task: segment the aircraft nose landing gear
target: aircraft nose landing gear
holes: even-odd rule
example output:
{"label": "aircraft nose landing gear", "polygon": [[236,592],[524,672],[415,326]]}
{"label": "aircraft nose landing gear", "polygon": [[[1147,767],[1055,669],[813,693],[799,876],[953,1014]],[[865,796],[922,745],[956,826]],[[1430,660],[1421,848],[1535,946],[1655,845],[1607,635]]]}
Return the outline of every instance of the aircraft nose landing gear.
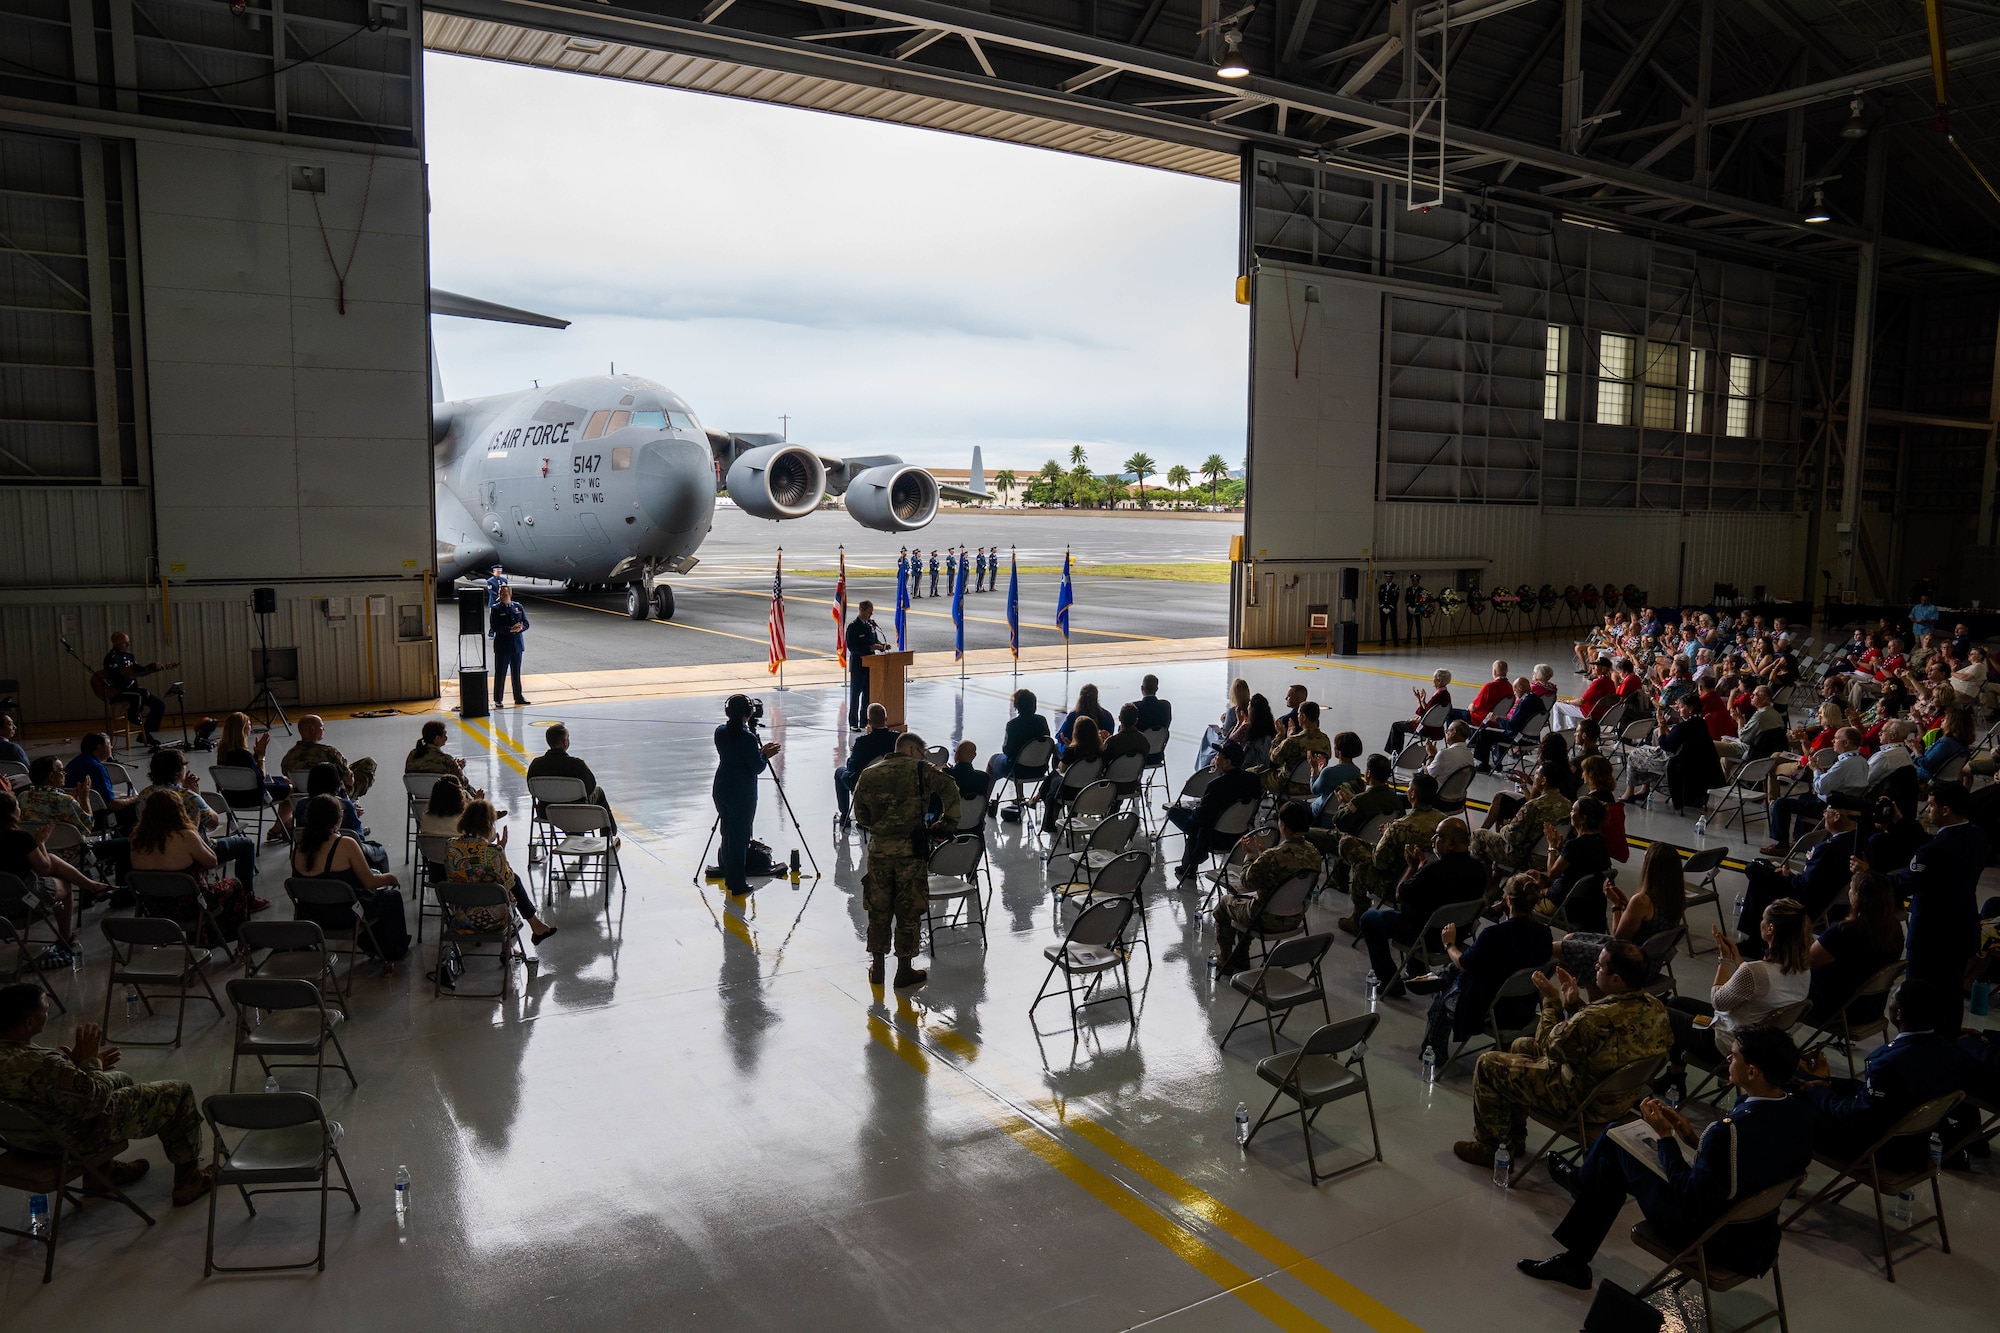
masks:
{"label": "aircraft nose landing gear", "polygon": [[671,620],[675,610],[674,596],[671,587],[664,583],[656,583],[649,592],[643,582],[636,581],[626,584],[626,613],[632,620],[644,620],[656,617],[662,620]]}

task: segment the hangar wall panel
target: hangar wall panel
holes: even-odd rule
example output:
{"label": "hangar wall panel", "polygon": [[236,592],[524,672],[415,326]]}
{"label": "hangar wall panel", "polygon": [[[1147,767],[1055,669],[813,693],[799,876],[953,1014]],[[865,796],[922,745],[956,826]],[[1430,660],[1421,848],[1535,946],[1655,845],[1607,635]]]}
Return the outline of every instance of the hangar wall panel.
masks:
{"label": "hangar wall panel", "polygon": [[109,585],[143,583],[148,578],[151,546],[151,519],[147,493],[139,487],[46,487],[0,486],[0,588]]}

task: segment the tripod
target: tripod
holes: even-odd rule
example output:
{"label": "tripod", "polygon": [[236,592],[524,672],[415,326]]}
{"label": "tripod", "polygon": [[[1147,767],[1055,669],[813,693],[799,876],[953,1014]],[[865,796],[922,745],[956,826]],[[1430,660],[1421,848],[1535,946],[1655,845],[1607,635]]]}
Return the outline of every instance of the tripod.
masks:
{"label": "tripod", "polygon": [[242,711],[246,714],[253,714],[260,708],[264,711],[263,728],[267,733],[271,728],[273,715],[290,736],[291,727],[281,704],[270,687],[271,676],[267,632],[268,613],[258,612],[256,616],[259,644],[256,679],[259,691]]}
{"label": "tripod", "polygon": [[[782,781],[773,770],[766,770],[778,792],[783,810],[790,819],[798,837],[800,846],[812,868],[813,879],[817,882],[821,874],[800,823],[786,793]],[[712,824],[700,856],[697,860],[694,881],[698,884],[704,881],[706,873],[706,858],[710,846],[714,844],[719,832],[720,816],[719,811]]]}

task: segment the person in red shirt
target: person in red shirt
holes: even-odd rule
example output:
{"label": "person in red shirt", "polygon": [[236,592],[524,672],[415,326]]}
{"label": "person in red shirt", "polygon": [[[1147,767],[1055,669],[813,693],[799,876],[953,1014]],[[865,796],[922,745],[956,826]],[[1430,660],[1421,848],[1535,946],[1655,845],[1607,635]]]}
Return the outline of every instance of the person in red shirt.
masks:
{"label": "person in red shirt", "polygon": [[1585,717],[1595,718],[1617,696],[1617,687],[1612,678],[1612,664],[1609,658],[1599,658],[1595,664],[1593,678],[1586,687],[1577,703],[1556,703],[1551,712],[1551,728],[1558,731],[1572,729]]}
{"label": "person in red shirt", "polygon": [[1697,682],[1697,703],[1712,740],[1735,736],[1737,728],[1736,720],[1710,680],[1702,679]]}
{"label": "person in red shirt", "polygon": [[1508,662],[1497,660],[1492,664],[1492,678],[1478,691],[1469,708],[1463,712],[1453,711],[1453,720],[1467,720],[1475,728],[1483,727],[1497,706],[1514,698],[1514,688],[1508,676],[1509,667]]}
{"label": "person in red shirt", "polygon": [[1899,639],[1891,639],[1888,644],[1886,655],[1874,666],[1873,673],[1875,680],[1885,682],[1894,678],[1907,667],[1908,662],[1904,643]]}

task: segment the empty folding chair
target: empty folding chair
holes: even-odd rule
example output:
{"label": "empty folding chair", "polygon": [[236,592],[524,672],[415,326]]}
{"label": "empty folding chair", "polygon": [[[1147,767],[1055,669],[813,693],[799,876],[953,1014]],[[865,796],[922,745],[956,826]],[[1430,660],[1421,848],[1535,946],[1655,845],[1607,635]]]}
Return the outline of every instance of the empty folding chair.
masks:
{"label": "empty folding chair", "polygon": [[[1456,1043],[1439,1066],[1439,1074],[1464,1055],[1482,1053],[1488,1049],[1506,1051],[1517,1038],[1533,1035],[1539,1025],[1539,1006],[1519,1006],[1524,1017],[1513,1023],[1503,1021],[1501,1014],[1514,1006],[1509,1002],[1530,999],[1538,994],[1533,980],[1548,964],[1520,969],[1508,978],[1496,993],[1483,1018],[1481,1027]],[[1473,1046],[1482,1036],[1487,1039],[1487,1046]]]}
{"label": "empty folding chair", "polygon": [[[1127,1005],[1129,1021],[1136,1023],[1136,1011],[1132,1008],[1129,956],[1122,937],[1135,908],[1132,898],[1112,895],[1093,903],[1078,914],[1061,943],[1049,946],[1043,951],[1051,966],[1030,1007],[1031,1026],[1036,1007],[1051,994],[1050,985],[1059,973],[1063,979],[1073,1034],[1082,1010],[1092,1004],[1121,1000]],[[1119,993],[1102,997],[1097,994],[1106,976],[1119,971],[1125,984]],[[1079,995],[1078,979],[1087,981]]]}
{"label": "empty folding chair", "polygon": [[1470,945],[1474,930],[1485,907],[1483,900],[1469,900],[1458,903],[1444,905],[1435,909],[1412,943],[1405,945],[1398,941],[1390,941],[1401,954],[1399,965],[1401,974],[1410,974],[1412,962],[1426,972],[1434,970],[1449,958],[1441,943],[1441,932],[1446,925],[1454,926],[1460,943]]}
{"label": "empty folding chair", "polygon": [[1328,1023],[1332,1022],[1323,976],[1323,961],[1335,938],[1329,933],[1284,940],[1272,948],[1263,965],[1238,971],[1230,977],[1230,987],[1245,997],[1233,1021],[1217,1045],[1224,1047],[1235,1031],[1258,1022],[1260,1018],[1244,1018],[1250,1006],[1256,1003],[1270,1039],[1272,1052],[1277,1053],[1277,1039],[1292,1011],[1318,1000]]}
{"label": "empty folding chair", "polygon": [[435,886],[441,915],[434,987],[434,999],[446,990],[446,963],[464,959],[466,951],[494,945],[501,983],[496,992],[466,992],[451,986],[454,994],[463,997],[504,999],[510,993],[512,977],[510,964],[515,957],[524,955],[520,940],[521,926],[509,888],[495,884],[447,882]]}
{"label": "empty folding chair", "polygon": [[222,929],[210,909],[199,882],[193,875],[183,873],[133,870],[127,874],[126,885],[137,897],[136,911],[140,915],[170,919],[184,928],[192,941],[210,949],[218,950],[226,957],[229,951]]}
{"label": "empty folding chair", "polygon": [[[1726,847],[1713,847],[1685,854],[1683,869],[1686,890],[1683,919],[1691,922],[1694,908],[1700,905],[1714,905],[1718,925],[1726,933],[1733,929],[1733,924],[1725,920],[1719,894],[1718,880],[1726,855]],[[1690,930],[1689,949],[1691,956],[1706,951],[1697,947],[1697,937]]]}
{"label": "empty folding chair", "polygon": [[[1308,1160],[1310,1184],[1317,1185],[1373,1161],[1383,1160],[1364,1060],[1365,1043],[1378,1026],[1381,1014],[1372,1012],[1329,1023],[1314,1031],[1298,1050],[1266,1057],[1258,1062],[1257,1075],[1276,1090],[1252,1128],[1246,1146],[1266,1124],[1298,1114]],[[1373,1157],[1327,1173],[1318,1172],[1311,1130],[1322,1108],[1357,1093],[1364,1096],[1373,1146]],[[1271,1113],[1281,1097],[1294,1102],[1294,1109],[1275,1116]]]}
{"label": "empty folding chair", "polygon": [[[1188,809],[1196,807],[1214,777],[1213,769],[1199,769],[1185,779],[1177,797],[1169,804]],[[1169,820],[1159,825],[1156,841],[1178,831]]]}
{"label": "empty folding chair", "polygon": [[1127,851],[1117,855],[1091,875],[1087,884],[1074,882],[1055,886],[1058,908],[1057,922],[1060,923],[1060,904],[1064,901],[1076,902],[1087,906],[1108,897],[1123,897],[1133,902],[1134,914],[1130,926],[1136,933],[1137,941],[1146,949],[1149,968],[1151,963],[1149,930],[1145,913],[1144,884],[1153,864],[1151,854],[1141,851]]}
{"label": "empty folding chair", "polygon": [[939,769],[948,769],[952,763],[951,752],[945,747],[940,745],[928,747],[922,756],[924,761]]}
{"label": "empty folding chair", "polygon": [[205,972],[211,951],[191,945],[181,927],[172,920],[157,917],[104,918],[98,925],[110,947],[110,961],[101,1026],[110,1033],[113,998],[121,986],[138,999],[150,1017],[154,998],[167,998],[166,989],[171,986],[178,1009],[175,1032],[171,1041],[146,1041],[120,1035],[113,1044],[124,1046],[179,1046],[184,1027],[186,1006],[192,993],[191,984],[198,981],[203,993],[192,998],[206,998],[222,1017],[226,1013]]}
{"label": "empty folding chair", "polygon": [[[335,1189],[347,1195],[356,1213],[361,1209],[318,1097],[300,1092],[218,1094],[205,1099],[202,1110],[214,1137],[214,1187],[210,1193],[203,1277],[219,1272],[266,1272],[325,1267],[328,1194]],[[215,1263],[215,1226],[219,1195],[231,1185],[238,1190],[252,1219],[257,1215],[253,1195],[281,1193],[319,1193],[318,1247],[314,1258],[298,1262],[228,1267]],[[329,1167],[339,1169],[343,1185],[331,1187]]]}
{"label": "empty folding chair", "polygon": [[1404,746],[1395,759],[1392,775],[1392,783],[1403,788],[1415,773],[1422,771],[1432,761],[1426,746],[1420,740],[1412,740]]}
{"label": "empty folding chair", "polygon": [[84,1198],[77,1185],[114,1199],[151,1226],[155,1221],[109,1179],[109,1167],[131,1145],[123,1138],[82,1152],[68,1135],[16,1103],[0,1100],[0,1144],[10,1145],[0,1156],[0,1188],[49,1197],[52,1204],[47,1225],[42,1233],[0,1224],[0,1232],[45,1244],[43,1284],[52,1280],[56,1246],[60,1238],[65,1204],[81,1208]]}
{"label": "empty folding chair", "polygon": [[558,876],[567,878],[572,868],[594,875],[603,892],[605,908],[608,916],[614,878],[623,894],[624,883],[611,816],[603,807],[592,804],[559,804],[545,807],[544,816],[557,839],[549,844],[546,855],[550,883]]}
{"label": "empty folding chair", "polygon": [[1644,939],[1640,946],[1648,961],[1650,980],[1641,988],[1663,1000],[1678,994],[1677,979],[1673,971],[1672,961],[1682,942],[1689,935],[1685,922],[1675,926],[1658,930]]}
{"label": "empty folding chair", "polygon": [[[977,875],[985,854],[984,840],[976,833],[962,833],[933,849],[928,860],[925,922],[935,948],[936,930],[978,925],[983,947],[986,942],[987,902],[980,897]],[[947,910],[946,920],[939,921],[937,915],[940,906]]]}
{"label": "empty folding chair", "polygon": [[1137,812],[1122,810],[1108,816],[1091,829],[1081,850],[1069,858],[1077,874],[1085,876],[1100,869],[1115,857],[1131,848],[1141,823]]}
{"label": "empty folding chair", "polygon": [[[1781,1231],[1790,1229],[1804,1213],[1816,1207],[1833,1207],[1857,1189],[1869,1188],[1874,1196],[1875,1213],[1888,1281],[1895,1282],[1892,1242],[1934,1224],[1938,1229],[1942,1253],[1951,1253],[1941,1196],[1938,1164],[1925,1154],[1921,1166],[1897,1170],[1880,1163],[1879,1154],[1896,1138],[1922,1142],[1941,1127],[1946,1117],[1964,1096],[1956,1091],[1924,1103],[1905,1114],[1862,1153],[1850,1159],[1815,1150],[1814,1161],[1835,1171],[1833,1177],[1781,1224]],[[1933,1215],[1891,1231],[1884,1214],[1884,1197],[1893,1199],[1928,1179],[1933,1197]]]}
{"label": "empty folding chair", "polygon": [[297,919],[288,921],[247,921],[238,934],[248,976],[256,978],[304,980],[313,984],[347,1011],[346,1002],[340,991],[334,965],[335,954],[327,948],[322,928],[312,920]]}
{"label": "empty folding chair", "polygon": [[420,824],[419,815],[428,803],[432,789],[443,775],[434,773],[404,773],[402,779],[406,795],[405,862],[409,862],[415,855]]}
{"label": "empty folding chair", "polygon": [[1768,827],[1768,802],[1766,785],[1777,762],[1776,757],[1769,756],[1745,762],[1733,774],[1715,811],[1715,823],[1726,823],[1733,814],[1746,844],[1749,840],[1748,825],[1753,818],[1765,818]]}
{"label": "empty folding chair", "polygon": [[[279,1068],[312,1068],[315,1073],[315,1096],[320,1092],[326,1063],[325,1050],[330,1043],[338,1058],[336,1066],[349,1076],[351,1086],[359,1085],[334,1029],[345,1015],[326,1008],[320,989],[308,980],[246,977],[230,979],[225,988],[238,1014],[228,1090],[235,1091],[238,1064],[244,1054],[257,1058],[266,1077]],[[311,1056],[311,1063],[273,1061],[278,1056]]]}
{"label": "empty folding chair", "polygon": [[325,940],[334,953],[346,955],[348,964],[337,988],[342,994],[351,993],[353,976],[363,954],[361,940],[365,935],[369,942],[369,950],[377,958],[382,957],[382,949],[376,941],[353,887],[343,879],[292,877],[285,880],[285,892],[293,903],[295,916],[313,920],[320,926]]}
{"label": "empty folding chair", "polygon": [[1073,847],[1075,834],[1080,830],[1088,830],[1114,811],[1117,804],[1116,790],[1110,781],[1094,780],[1080,787],[1072,787],[1066,782],[1056,807],[1059,824],[1050,834],[1050,858],[1054,856],[1058,847]]}

